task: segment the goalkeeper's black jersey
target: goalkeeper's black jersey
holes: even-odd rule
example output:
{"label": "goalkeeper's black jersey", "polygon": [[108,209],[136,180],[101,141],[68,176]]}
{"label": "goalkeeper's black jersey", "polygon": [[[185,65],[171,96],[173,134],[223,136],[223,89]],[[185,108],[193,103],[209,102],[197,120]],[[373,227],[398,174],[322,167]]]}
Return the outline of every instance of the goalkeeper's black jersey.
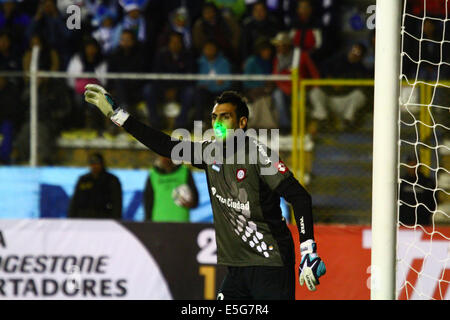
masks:
{"label": "goalkeeper's black jersey", "polygon": [[[256,139],[247,136],[245,140],[245,151],[228,154],[219,142],[207,141],[202,142],[174,141],[168,136],[156,130],[147,127],[130,117],[124,124],[124,128],[152,150],[164,156],[188,160],[195,166],[206,171],[209,193],[213,212],[216,235],[218,264],[232,266],[281,266],[294,261],[293,239],[280,210],[280,195],[293,204],[294,213],[303,212],[296,215],[302,241],[313,238],[310,197],[297,181],[283,162],[264,145],[260,145]],[[223,158],[218,156],[218,150],[222,150]]]}
{"label": "goalkeeper's black jersey", "polygon": [[[252,144],[256,147],[261,147],[255,138],[247,137],[246,142],[245,161],[241,164],[237,164],[237,151],[229,158],[224,157],[223,163],[208,161],[208,152],[203,153],[208,184],[216,232],[218,263],[233,266],[267,265],[276,266],[283,265],[283,257],[292,252],[292,237],[280,210],[280,196],[274,191],[281,182],[293,175],[281,161],[272,162],[265,154],[267,150],[255,151],[261,155],[260,161],[251,154],[252,149],[247,147]],[[207,141],[202,144],[204,152],[208,148],[212,148],[216,142]],[[262,174],[264,169],[269,169],[271,165],[275,170]]]}

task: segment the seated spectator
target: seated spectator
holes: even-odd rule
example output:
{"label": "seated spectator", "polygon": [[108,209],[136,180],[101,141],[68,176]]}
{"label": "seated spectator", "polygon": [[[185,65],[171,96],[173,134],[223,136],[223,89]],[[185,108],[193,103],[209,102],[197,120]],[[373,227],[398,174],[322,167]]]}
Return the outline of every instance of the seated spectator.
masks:
{"label": "seated spectator", "polygon": [[4,30],[8,31],[11,36],[15,41],[20,53],[24,51],[27,45],[25,37],[25,33],[31,22],[30,16],[25,13],[21,11],[17,4],[18,0],[3,0],[1,9],[0,14],[0,30]]}
{"label": "seated spectator", "polygon": [[[135,33],[131,30],[123,30],[119,47],[112,52],[108,60],[108,72],[127,73],[140,73],[149,71],[149,64],[142,44],[137,41]],[[142,100],[142,90],[145,84],[145,81],[135,80],[112,80],[109,85],[112,93],[117,100],[117,103],[131,109],[136,108],[136,104]]]}
{"label": "seated spectator", "polygon": [[[340,48],[342,45],[342,39],[340,39],[342,30],[341,29],[342,22],[341,20],[343,3],[339,0],[326,0],[322,1],[310,1],[313,6],[313,14],[315,18],[315,28],[320,30],[321,41],[321,46],[311,52],[311,57],[320,69],[322,61],[326,60],[336,52],[336,48]],[[315,31],[317,35],[319,32]]]}
{"label": "seated spectator", "polygon": [[249,55],[253,54],[254,46],[255,42],[258,38],[263,37],[271,38],[275,36],[281,29],[277,19],[268,13],[267,7],[264,1],[259,1],[252,5],[251,12],[251,16],[250,16],[243,20],[242,25],[242,45],[241,45],[243,57],[245,60]]}
{"label": "seated spectator", "polygon": [[[259,37],[254,44],[254,54],[248,57],[245,62],[243,73],[249,75],[253,74],[262,75],[269,75],[272,73],[273,63],[273,48],[269,40],[264,37]],[[250,100],[254,100],[262,96],[269,94],[273,90],[271,83],[266,81],[245,81],[243,85],[246,95]]]}
{"label": "seated spectator", "polygon": [[[206,121],[205,114],[208,111],[208,117],[213,102],[217,95],[218,95],[223,91],[231,89],[231,81],[215,80],[198,80],[195,96],[195,120]],[[231,65],[227,58],[220,52],[217,44],[213,41],[207,41],[203,47],[203,53],[198,60],[198,73],[201,74],[216,75],[231,74]]]}
{"label": "seated spectator", "polygon": [[113,49],[119,45],[121,37],[123,30],[128,30],[134,32],[137,41],[143,44],[151,40],[147,37],[149,36],[148,26],[146,21],[142,13],[142,8],[139,0],[124,0],[121,4],[125,12],[125,16],[123,18],[118,24],[115,30],[113,44]]}
{"label": "seated spectator", "polygon": [[[278,113],[279,128],[281,133],[285,133],[290,132],[291,128],[291,117],[290,117],[292,85],[291,81],[276,81],[276,87],[272,94],[273,101]],[[273,74],[283,74],[287,75],[291,74],[291,70],[293,63],[293,59],[294,51],[292,39],[287,32],[279,32],[276,37],[272,39],[272,43],[276,48],[276,54],[273,67]],[[314,63],[307,52],[301,49],[299,71],[300,78],[319,78],[319,73]]]}
{"label": "seated spectator", "polygon": [[[183,16],[183,11],[186,10],[187,21],[179,20],[180,26],[177,26],[176,32],[184,33],[184,30],[190,29],[191,35],[193,23],[200,17],[204,0],[185,0],[155,1],[153,0],[148,2],[144,14],[146,20],[148,24],[149,36],[150,39],[147,44],[149,55],[156,53],[157,49],[167,45],[168,40],[167,36],[171,30],[170,23],[175,16],[171,16],[180,9],[181,16]],[[184,38],[186,48],[193,50],[193,41],[189,46],[186,41],[187,37]],[[183,32],[178,28],[183,25]],[[193,52],[197,57],[200,52]],[[154,58],[152,55],[152,62]]]}
{"label": "seated spectator", "polygon": [[95,39],[89,38],[84,41],[83,48],[70,59],[67,70],[68,75],[86,72],[96,73],[97,78],[68,78],[67,82],[69,86],[74,92],[74,100],[77,106],[77,110],[73,113],[75,117],[82,115],[85,115],[80,119],[74,119],[74,123],[79,125],[80,127],[95,128],[100,126],[104,119],[98,114],[97,110],[90,108],[84,100],[84,96],[85,86],[90,83],[96,83],[105,86],[106,84],[106,79],[101,78],[107,73],[107,64],[101,52],[99,45]]}
{"label": "seated spectator", "polygon": [[89,157],[90,172],[80,177],[77,181],[75,191],[70,202],[68,213],[68,218],[81,218],[104,219],[115,219],[120,220],[122,217],[122,189],[119,179],[114,175],[107,171],[104,160],[101,154],[95,153]]}
{"label": "seated spectator", "polygon": [[[162,117],[158,111],[157,105],[161,104],[166,107],[168,103],[176,104],[181,103],[174,125],[175,128],[184,127],[188,126],[188,114],[193,102],[194,88],[192,83],[187,81],[156,81],[150,83],[144,90],[150,122],[154,127],[167,127],[167,125],[162,125],[163,121]],[[169,42],[167,47],[163,47],[157,52],[153,67],[153,72],[158,73],[182,73],[191,74],[196,72],[195,61],[190,52],[184,48],[183,43],[182,35],[174,32],[169,35]]]}
{"label": "seated spectator", "polygon": [[205,3],[202,10],[202,14],[193,25],[192,34],[194,47],[197,54],[201,54],[203,50],[204,46],[207,41],[212,41],[216,42],[218,49],[235,65],[239,65],[240,63],[239,47],[241,30],[239,25],[232,17],[222,14],[213,3]]}
{"label": "seated spectator", "polygon": [[187,9],[184,7],[179,7],[169,14],[169,19],[160,35],[158,39],[158,47],[164,47],[168,45],[170,35],[174,32],[181,34],[183,43],[185,49],[190,50],[192,49],[192,37],[190,25],[189,15]]}
{"label": "seated spectator", "polygon": [[326,67],[322,71],[325,77],[332,78],[361,79],[366,79],[371,76],[366,68],[363,63],[366,52],[366,47],[361,43],[354,43],[343,52],[336,55],[330,58],[326,63]]}
{"label": "seated spectator", "polygon": [[98,42],[92,38],[86,38],[83,44],[82,50],[74,55],[71,59],[68,66],[67,71],[68,74],[76,74],[86,72],[96,73],[98,77],[93,79],[84,79],[68,78],[68,84],[76,93],[80,95],[84,94],[85,86],[89,83],[97,83],[103,86],[106,86],[106,79],[101,78],[107,73],[107,64],[101,52]]}
{"label": "seated spectator", "polygon": [[322,46],[322,31],[317,23],[314,18],[313,6],[310,0],[299,0],[296,10],[296,14],[292,23],[290,27],[291,31],[291,36],[293,39],[293,45],[300,48],[302,50],[308,51],[310,54]]}
{"label": "seated spectator", "polygon": [[[310,97],[313,108],[311,115],[313,119],[320,121],[327,120],[330,110],[344,123],[338,123],[338,127],[345,129],[354,123],[356,112],[366,104],[367,100],[367,95],[362,89],[353,87],[341,87],[329,88],[315,87],[310,92]],[[359,79],[370,78],[371,76],[363,63],[365,48],[362,44],[357,43],[351,46],[345,55],[339,55],[330,59],[326,64],[323,73],[325,77],[334,78]]]}
{"label": "seated spectator", "polygon": [[115,14],[108,10],[100,10],[97,14],[94,19],[98,22],[99,26],[92,34],[92,37],[96,39],[100,45],[102,50],[103,54],[107,55],[114,49],[115,45]]}
{"label": "seated spectator", "polygon": [[[265,81],[245,81],[243,84],[245,95],[249,100],[249,107],[251,115],[249,118],[249,127],[254,128],[277,128],[278,126],[273,113],[271,99],[271,94],[274,88],[273,82]],[[254,48],[254,54],[248,57],[244,64],[244,74],[258,74],[269,75],[272,73],[273,59],[273,48],[269,40],[264,37],[260,37],[255,41]]]}
{"label": "seated spectator", "polygon": [[56,50],[60,58],[60,66],[65,69],[71,54],[68,41],[70,33],[65,24],[63,17],[61,17],[55,4],[55,0],[44,0],[39,3],[36,14],[32,20],[27,32],[30,40],[32,36],[37,33],[44,35],[47,43]]}
{"label": "seated spectator", "polygon": [[[274,1],[266,0],[265,3],[267,8],[271,15],[272,15],[278,20],[278,24],[282,27],[283,31],[285,26],[290,25],[291,17],[291,12],[295,10],[295,5],[298,0],[294,0]],[[252,6],[256,3],[261,1],[259,0],[245,0],[247,8],[247,12],[251,12]]]}
{"label": "seated spectator", "polygon": [[[42,34],[36,34],[32,35],[29,43],[29,47],[25,53],[22,59],[22,66],[24,71],[28,71],[30,70],[32,51],[33,46],[38,46],[40,49],[38,66],[39,70],[50,71],[58,71],[60,66],[60,58],[58,52],[46,41],[46,37],[42,36]],[[42,81],[44,79],[39,77],[38,81]],[[26,77],[26,82],[30,78]]]}
{"label": "seated spectator", "polygon": [[197,207],[199,198],[197,189],[193,179],[192,174],[189,168],[183,164],[175,165],[170,158],[158,156],[146,182],[143,195],[143,199],[145,212],[145,220],[159,222],[189,222],[189,210],[193,208]]}

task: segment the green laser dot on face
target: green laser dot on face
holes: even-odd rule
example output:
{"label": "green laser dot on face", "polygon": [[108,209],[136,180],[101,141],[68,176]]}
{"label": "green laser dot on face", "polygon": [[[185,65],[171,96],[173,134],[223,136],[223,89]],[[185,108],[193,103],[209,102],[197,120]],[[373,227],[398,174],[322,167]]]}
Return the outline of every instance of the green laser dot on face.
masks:
{"label": "green laser dot on face", "polygon": [[214,131],[215,135],[219,138],[223,138],[225,137],[227,133],[227,129],[225,125],[219,122],[216,122],[214,125]]}

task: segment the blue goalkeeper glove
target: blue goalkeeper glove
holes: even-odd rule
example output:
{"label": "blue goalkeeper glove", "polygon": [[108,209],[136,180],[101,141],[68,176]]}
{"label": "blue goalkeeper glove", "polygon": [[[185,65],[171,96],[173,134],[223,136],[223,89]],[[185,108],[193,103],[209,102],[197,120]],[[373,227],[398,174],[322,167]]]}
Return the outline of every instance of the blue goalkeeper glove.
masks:
{"label": "blue goalkeeper glove", "polygon": [[299,280],[301,287],[305,282],[307,287],[310,291],[315,291],[316,287],[319,283],[319,277],[323,276],[326,272],[326,268],[324,263],[321,259],[316,253],[317,249],[316,243],[312,240],[308,240],[300,244],[301,255],[302,257],[299,269]]}

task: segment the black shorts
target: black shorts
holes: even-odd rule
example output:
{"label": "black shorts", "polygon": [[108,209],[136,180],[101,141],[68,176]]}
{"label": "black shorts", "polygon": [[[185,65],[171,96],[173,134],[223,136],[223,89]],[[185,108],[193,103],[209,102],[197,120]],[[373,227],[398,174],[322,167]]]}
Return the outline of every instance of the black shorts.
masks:
{"label": "black shorts", "polygon": [[228,267],[228,273],[225,277],[217,296],[217,300],[295,300],[295,268],[294,264],[290,264],[281,267],[265,266],[233,267]]}

